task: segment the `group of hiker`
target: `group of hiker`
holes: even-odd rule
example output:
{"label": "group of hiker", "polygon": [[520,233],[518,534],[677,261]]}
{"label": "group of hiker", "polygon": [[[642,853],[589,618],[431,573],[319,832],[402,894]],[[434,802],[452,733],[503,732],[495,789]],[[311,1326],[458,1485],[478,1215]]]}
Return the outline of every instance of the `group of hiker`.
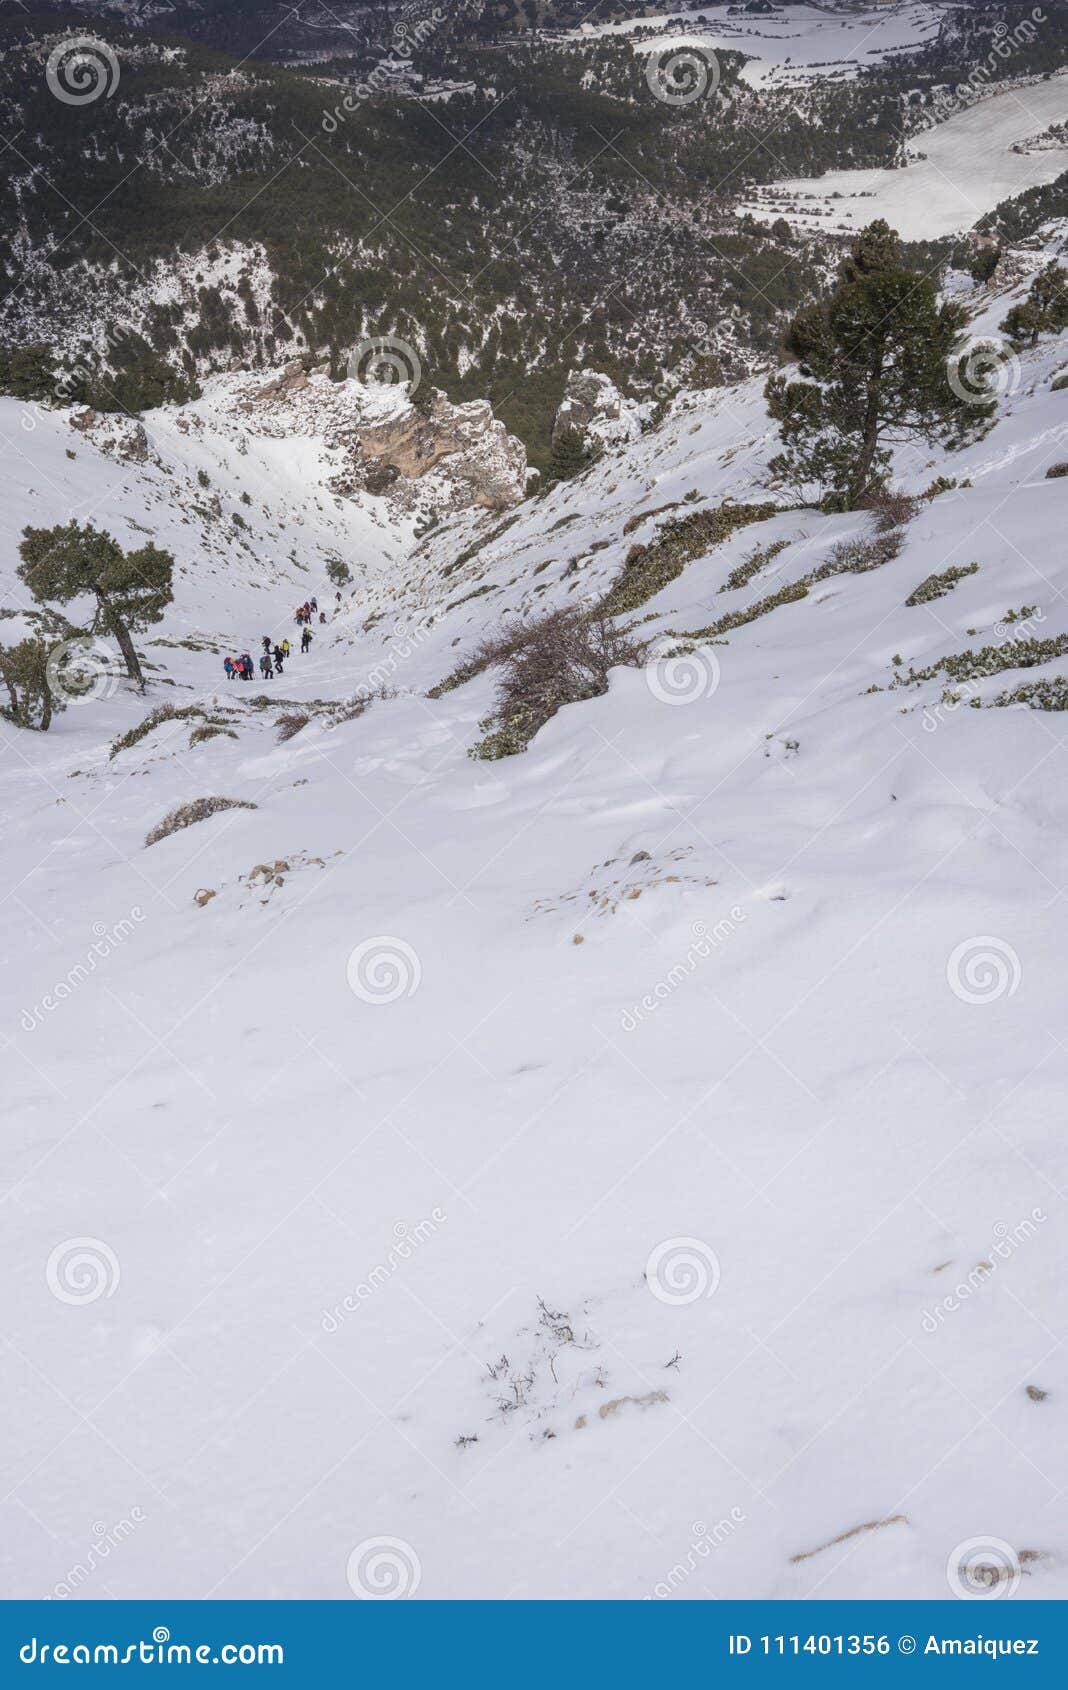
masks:
{"label": "group of hiker", "polygon": [[[292,649],[288,638],[274,644],[268,634],[262,637],[262,650],[258,662],[260,675],[267,680],[283,674],[285,661],[289,658]],[[236,658],[224,658],[224,670],[228,680],[238,679],[247,681],[253,679],[255,671],[251,656],[247,652]],[[306,653],[310,646],[312,638],[311,629],[305,625],[301,640],[301,652]]]}
{"label": "group of hiker", "polygon": [[296,609],[294,619],[298,626],[304,625],[306,629],[317,613],[320,624],[325,624],[327,619],[325,611],[319,611],[317,600],[314,596]]}
{"label": "group of hiker", "polygon": [[[262,637],[262,651],[258,661],[259,672],[264,679],[271,679],[276,675],[281,676],[292,649],[288,638],[274,643],[268,634]],[[302,629],[300,647],[302,655],[309,650],[313,637],[311,625],[314,616],[318,614],[319,624],[326,624],[326,611],[319,611],[317,598],[313,596],[295,610],[294,621]],[[236,680],[251,681],[255,675],[256,667],[250,654],[246,652],[236,657],[227,656],[224,660],[224,670],[228,681]],[[336,594],[336,606],[341,607],[341,591]]]}

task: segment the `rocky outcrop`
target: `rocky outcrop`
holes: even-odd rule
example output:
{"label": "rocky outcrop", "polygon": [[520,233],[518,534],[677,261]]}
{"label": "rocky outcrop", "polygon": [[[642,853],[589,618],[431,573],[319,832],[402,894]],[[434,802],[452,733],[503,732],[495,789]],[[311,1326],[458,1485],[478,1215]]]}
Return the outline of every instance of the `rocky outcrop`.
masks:
{"label": "rocky outcrop", "polygon": [[427,403],[411,404],[396,417],[360,430],[359,450],[366,459],[413,482],[441,466],[455,487],[466,490],[469,504],[492,510],[507,509],[524,497],[527,475],[526,449],[493,414],[491,404],[481,400],[454,407],[441,391],[433,391]]}
{"label": "rocky outcrop", "polygon": [[614,382],[608,376],[593,370],[585,369],[571,372],[566,383],[564,398],[555,416],[552,435],[554,449],[566,435],[578,433],[592,456],[607,447],[620,445],[636,438],[641,430],[636,406],[625,400]]}
{"label": "rocky outcrop", "polygon": [[103,452],[122,461],[142,464],[155,459],[145,427],[138,419],[110,414],[102,416],[89,408],[72,411],[69,420],[70,427],[88,438]]}
{"label": "rocky outcrop", "polygon": [[327,364],[314,364],[306,357],[293,360],[270,378],[230,378],[230,403],[245,429],[270,435],[296,435],[317,438],[325,449],[328,488],[342,498],[364,493],[387,498],[397,514],[441,515],[473,508],[502,511],[518,503],[526,494],[528,473],[525,447],[496,419],[488,401],[455,405],[441,392],[426,387],[411,395],[407,386],[370,384],[354,378],[331,380]]}

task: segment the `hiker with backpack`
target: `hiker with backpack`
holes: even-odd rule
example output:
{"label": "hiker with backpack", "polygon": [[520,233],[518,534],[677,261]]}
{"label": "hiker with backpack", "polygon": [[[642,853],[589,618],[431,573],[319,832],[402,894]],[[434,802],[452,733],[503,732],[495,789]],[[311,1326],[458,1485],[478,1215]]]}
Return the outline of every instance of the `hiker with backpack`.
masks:
{"label": "hiker with backpack", "polygon": [[306,653],[310,646],[312,639],[312,633],[310,627],[305,626],[302,633],[301,646],[302,654]]}

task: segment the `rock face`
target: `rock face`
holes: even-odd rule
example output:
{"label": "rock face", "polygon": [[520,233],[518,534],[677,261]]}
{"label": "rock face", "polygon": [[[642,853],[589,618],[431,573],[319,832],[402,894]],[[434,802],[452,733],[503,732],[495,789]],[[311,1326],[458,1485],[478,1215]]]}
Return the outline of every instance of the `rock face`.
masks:
{"label": "rock face", "polygon": [[358,379],[330,380],[327,366],[294,359],[266,383],[240,381],[235,407],[255,430],[270,434],[294,433],[318,436],[333,458],[334,472],[327,485],[342,498],[360,491],[388,498],[397,510],[445,513],[477,507],[499,511],[515,505],[525,496],[528,473],[525,447],[495,418],[488,401],[453,405],[443,392],[420,389],[413,400],[405,386],[366,385]]}
{"label": "rock face", "polygon": [[564,398],[555,416],[552,435],[554,448],[565,435],[577,430],[593,453],[606,447],[620,445],[637,437],[641,430],[636,408],[624,399],[614,382],[608,376],[593,370],[572,371],[567,380]]}
{"label": "rock face", "polygon": [[494,417],[490,403],[481,400],[454,407],[442,392],[434,390],[428,404],[411,405],[396,418],[360,430],[359,448],[365,457],[413,482],[441,465],[458,488],[467,489],[470,504],[495,511],[508,508],[524,497],[527,474],[526,448]]}

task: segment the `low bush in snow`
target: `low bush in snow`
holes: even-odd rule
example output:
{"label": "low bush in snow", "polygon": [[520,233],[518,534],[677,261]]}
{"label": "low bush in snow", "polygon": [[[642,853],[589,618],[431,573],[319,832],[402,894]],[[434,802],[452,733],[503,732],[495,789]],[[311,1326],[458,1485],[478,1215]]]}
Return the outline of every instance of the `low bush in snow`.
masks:
{"label": "low bush in snow", "polygon": [[202,723],[191,732],[189,743],[191,748],[219,736],[229,737],[236,740],[239,736],[231,729],[208,721]]}
{"label": "low bush in snow", "polygon": [[666,523],[647,545],[633,547],[600,608],[605,615],[627,614],[641,607],[679,575],[688,563],[702,556],[724,541],[737,529],[781,514],[783,507],[774,503],[752,504],[725,503],[708,510],[702,510]]}
{"label": "low bush in snow", "polygon": [[473,757],[491,760],[522,752],[544,724],[564,705],[597,697],[607,692],[610,668],[619,665],[639,665],[644,659],[644,645],[616,628],[604,613],[560,609],[485,642],[479,651],[482,667],[501,666],[501,675],[494,713],[480,724],[486,735],[470,750]]}
{"label": "low bush in snow", "polygon": [[977,572],[980,566],[976,561],[966,566],[954,566],[942,572],[930,575],[918,585],[905,601],[906,606],[911,607],[930,602],[946,595],[953,590],[960,581]]}
{"label": "low bush in snow", "polygon": [[145,846],[150,847],[178,831],[202,821],[221,811],[235,809],[255,810],[257,805],[249,801],[212,796],[200,798],[178,806],[168,813],[146,836]]}

